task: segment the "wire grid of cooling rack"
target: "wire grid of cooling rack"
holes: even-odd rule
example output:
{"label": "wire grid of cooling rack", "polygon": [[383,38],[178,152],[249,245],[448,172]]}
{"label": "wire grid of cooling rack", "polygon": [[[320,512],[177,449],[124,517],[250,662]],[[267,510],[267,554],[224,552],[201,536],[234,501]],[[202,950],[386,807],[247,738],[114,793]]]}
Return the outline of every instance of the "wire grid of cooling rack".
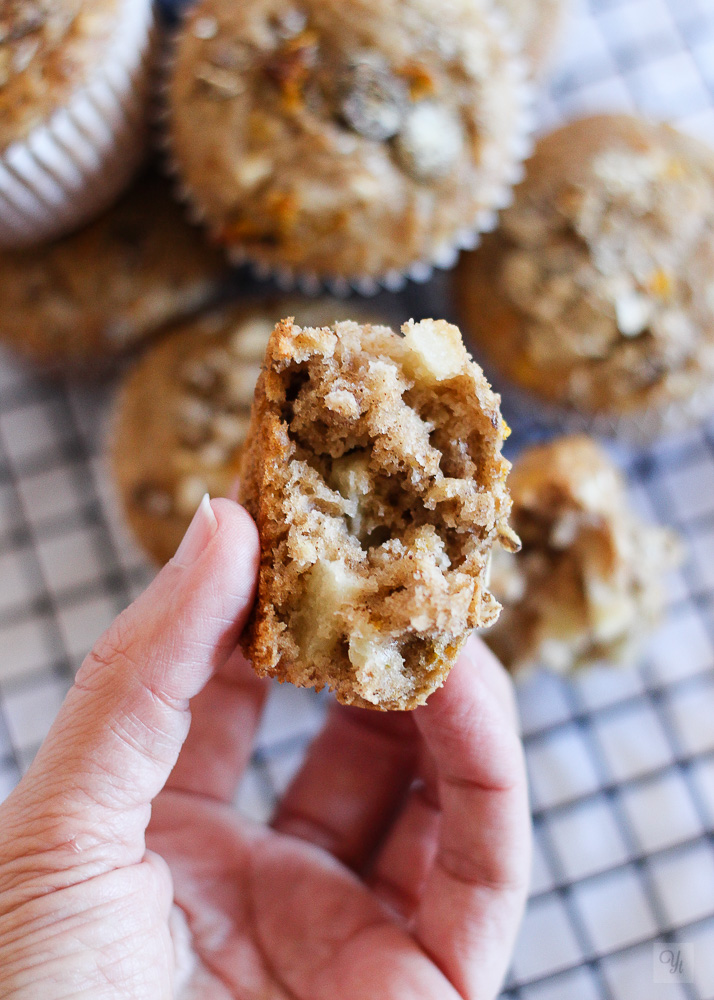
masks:
{"label": "wire grid of cooling rack", "polygon": [[[714,457],[714,423],[645,451],[616,450],[628,474],[633,501],[645,516],[677,526],[688,544],[689,560],[672,581],[670,614],[638,671],[590,672],[571,682],[540,673],[518,684],[530,775],[535,829],[535,858],[529,906],[503,996],[512,1000],[710,1000],[714,996]],[[9,792],[34,756],[84,654],[111,619],[144,587],[151,573],[122,526],[101,457],[110,385],[83,387],[41,380],[0,357],[0,799]],[[633,108],[671,121],[714,143],[714,0],[580,0],[565,32],[553,82],[539,105],[543,128],[578,112]],[[322,722],[325,698],[286,686],[273,691],[237,805],[252,817],[264,820],[299,763],[306,743]],[[449,314],[443,278],[426,287],[411,287],[402,298],[404,315]],[[668,945],[690,959],[684,975],[656,984],[659,958]],[[542,432],[543,428],[520,428],[513,438]]]}

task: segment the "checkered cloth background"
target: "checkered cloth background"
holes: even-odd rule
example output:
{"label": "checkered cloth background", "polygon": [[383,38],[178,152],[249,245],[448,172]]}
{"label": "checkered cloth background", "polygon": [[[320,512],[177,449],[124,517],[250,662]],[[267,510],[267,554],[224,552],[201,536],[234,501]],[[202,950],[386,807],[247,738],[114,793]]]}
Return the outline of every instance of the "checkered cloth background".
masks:
{"label": "checkered cloth background", "polygon": [[[645,451],[616,450],[630,480],[633,501],[645,516],[676,526],[688,544],[689,560],[672,581],[669,616],[638,670],[589,672],[570,682],[540,673],[518,684],[530,773],[536,849],[530,902],[503,997],[516,1000],[709,1000],[714,996],[714,449],[714,423]],[[102,458],[110,384],[90,388],[43,381],[0,356],[0,798],[7,794],[31,761],[86,651],[109,622],[144,586],[152,574],[121,523]],[[632,108],[673,122],[714,144],[714,0],[576,0],[549,90],[541,99],[540,118],[544,128],[578,112]],[[298,765],[306,742],[320,725],[326,698],[286,686],[273,691],[237,806],[252,817],[264,820]],[[404,315],[448,315],[443,279],[429,287],[413,287],[403,296]],[[683,975],[662,978],[668,949],[689,959]]]}

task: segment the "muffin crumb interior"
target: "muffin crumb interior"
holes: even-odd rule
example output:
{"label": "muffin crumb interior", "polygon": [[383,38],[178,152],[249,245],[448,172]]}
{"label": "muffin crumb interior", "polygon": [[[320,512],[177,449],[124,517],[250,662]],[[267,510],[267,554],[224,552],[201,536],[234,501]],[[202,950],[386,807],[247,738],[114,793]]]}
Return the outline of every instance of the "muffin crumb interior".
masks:
{"label": "muffin crumb interior", "polygon": [[270,565],[264,565],[269,584],[259,597],[258,627],[272,644],[268,673],[281,664],[291,682],[306,686],[327,684],[345,697],[385,708],[418,704],[442,681],[471,628],[492,622],[499,611],[484,582],[491,543],[500,535],[508,546],[515,543],[505,521],[509,504],[505,481],[508,465],[500,456],[503,427],[495,396],[467,354],[458,330],[442,321],[404,324],[402,338],[386,327],[341,323],[331,328],[300,329],[287,320],[277,328],[272,367],[276,377],[266,380],[266,392],[275,410],[275,432],[285,461],[263,465],[263,489],[273,496],[261,512],[270,522]]}

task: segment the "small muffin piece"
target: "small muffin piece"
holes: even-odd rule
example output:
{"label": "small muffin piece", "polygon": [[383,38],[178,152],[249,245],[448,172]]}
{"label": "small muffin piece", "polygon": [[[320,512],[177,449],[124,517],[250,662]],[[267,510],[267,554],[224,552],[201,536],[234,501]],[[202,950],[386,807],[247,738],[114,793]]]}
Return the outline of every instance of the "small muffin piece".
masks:
{"label": "small muffin piece", "polygon": [[152,0],[1,0],[0,11],[0,248],[14,248],[36,244],[70,231],[105,208],[125,186],[144,154],[147,146],[153,24]]}
{"label": "small muffin piece", "polygon": [[493,211],[505,204],[526,148],[527,98],[522,66],[487,7],[469,0],[379,0],[303,0],[295,6],[282,0],[199,0],[188,13],[177,42],[174,63],[168,80],[169,144],[186,196],[202,214],[214,235],[233,253],[271,270],[329,281],[395,280],[415,265],[453,265],[459,245],[474,245],[474,232],[493,223]]}
{"label": "small muffin piece", "polygon": [[171,199],[167,181],[149,172],[117,204],[87,228],[42,247],[6,252],[0,255],[0,339],[22,356],[49,368],[103,368],[113,358],[136,346],[166,323],[180,319],[201,306],[214,296],[227,271],[221,253],[206,245],[202,232],[186,223],[181,210]]}
{"label": "small muffin piece", "polygon": [[241,479],[241,499],[258,523],[262,554],[256,605],[243,642],[257,672],[302,686],[331,687],[341,702],[382,709],[413,709],[444,681],[471,629],[494,622],[499,607],[486,588],[486,572],[492,545],[499,540],[513,549],[519,543],[506,524],[511,501],[505,484],[509,465],[500,452],[507,429],[500,415],[499,400],[463,346],[458,329],[442,321],[407,322],[402,337],[387,327],[345,322],[322,328],[300,328],[290,318],[279,323],[271,338],[256,392]]}
{"label": "small muffin piece", "polygon": [[630,418],[640,431],[654,433],[702,414],[714,401],[714,151],[669,127],[625,116],[602,116],[581,119],[547,136],[539,144],[513,204],[503,215],[501,229],[487,238],[479,251],[462,259],[455,285],[465,328],[507,377],[538,396],[591,417]]}
{"label": "small muffin piece", "polygon": [[278,317],[292,311],[308,323],[329,323],[355,309],[350,303],[325,300],[301,302],[290,300],[236,305],[208,313],[172,329],[140,359],[119,391],[112,423],[112,466],[115,483],[128,523],[142,548],[159,564],[171,559],[204,493],[224,497],[235,485],[255,387],[268,341]]}
{"label": "small muffin piece", "polygon": [[551,58],[566,15],[570,7],[570,0],[498,0],[498,5],[504,8],[514,32],[523,46],[524,53],[530,64],[535,75],[542,76]]}
{"label": "small muffin piece", "polygon": [[538,664],[563,673],[595,662],[627,662],[635,657],[643,641],[659,622],[665,602],[664,575],[678,563],[681,554],[677,540],[671,531],[644,523],[630,510],[622,477],[605,452],[588,436],[569,436],[527,449],[516,461],[509,482],[513,503],[511,521],[522,540],[523,550],[515,556],[495,552],[490,586],[503,607],[498,623],[483,638],[511,671]]}

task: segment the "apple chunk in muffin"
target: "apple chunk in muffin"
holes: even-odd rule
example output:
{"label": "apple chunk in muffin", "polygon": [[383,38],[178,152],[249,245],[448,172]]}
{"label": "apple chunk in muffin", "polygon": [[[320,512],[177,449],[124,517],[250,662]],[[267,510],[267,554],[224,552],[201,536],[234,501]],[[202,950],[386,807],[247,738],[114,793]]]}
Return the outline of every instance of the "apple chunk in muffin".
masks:
{"label": "apple chunk in muffin", "polygon": [[259,378],[243,461],[241,499],[258,523],[262,551],[257,601],[243,642],[257,672],[302,686],[330,687],[342,702],[383,709],[410,709],[423,702],[444,680],[472,629],[493,623],[500,607],[487,589],[487,567],[494,542],[514,550],[519,542],[508,526],[510,499],[506,485],[509,464],[500,453],[507,429],[499,411],[499,400],[465,349],[458,329],[442,321],[407,322],[400,335],[386,326],[341,322],[330,327],[301,328],[288,318],[277,325],[269,341],[263,372]]}

